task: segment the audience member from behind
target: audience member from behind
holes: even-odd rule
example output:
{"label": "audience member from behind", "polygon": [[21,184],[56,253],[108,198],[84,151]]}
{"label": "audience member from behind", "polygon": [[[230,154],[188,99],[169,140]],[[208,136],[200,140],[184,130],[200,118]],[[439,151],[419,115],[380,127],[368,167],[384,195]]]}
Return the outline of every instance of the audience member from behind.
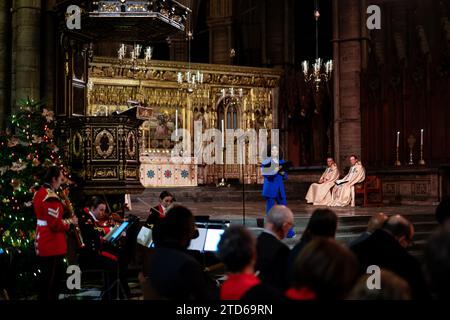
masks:
{"label": "audience member from behind", "polygon": [[299,243],[295,245],[291,252],[288,263],[288,270],[291,277],[294,264],[296,259],[299,255],[304,247],[312,240],[318,237],[330,238],[334,239],[336,233],[338,217],[332,210],[326,209],[317,209],[312,214],[304,232]]}
{"label": "audience member from behind", "polygon": [[440,225],[444,225],[446,222],[450,220],[450,196],[447,196],[443,198],[443,199],[436,208],[435,215],[437,221]]}
{"label": "audience member from behind", "polygon": [[262,283],[260,279],[255,274],[256,252],[256,242],[254,236],[245,228],[241,226],[232,226],[224,232],[218,245],[218,254],[219,258],[224,264],[228,270],[227,278],[222,285],[220,292],[220,300],[245,300],[249,301],[262,300],[281,300],[283,295],[279,292]]}
{"label": "audience member from behind", "polygon": [[366,239],[376,230],[381,229],[384,224],[388,219],[388,216],[383,213],[378,213],[374,215],[373,215],[369,221],[368,224],[367,230],[363,233],[357,238],[349,243],[350,248]]}
{"label": "audience member from behind", "polygon": [[207,277],[199,263],[186,252],[191,240],[198,235],[194,222],[194,217],[192,213],[188,208],[181,206],[173,206],[159,225],[155,226],[154,233],[155,233],[154,240],[156,248],[153,253],[148,255],[144,262],[143,276],[145,277],[144,294],[145,299],[183,300],[208,300],[217,298],[212,280]]}
{"label": "audience member from behind", "polygon": [[354,254],[346,247],[338,243],[334,239],[318,238],[311,241],[305,247],[295,262],[294,267],[294,276],[293,287],[286,292],[286,296],[290,299],[297,300],[337,300],[344,299],[353,287],[357,280],[358,274],[358,263]]}
{"label": "audience member from behind", "polygon": [[414,227],[407,219],[400,215],[390,216],[381,229],[377,230],[365,240],[356,245],[351,248],[358,257],[360,264],[360,274],[365,274],[369,266],[375,265],[381,268],[390,270],[407,281],[410,286],[413,299],[420,299],[429,298],[428,292],[420,265],[416,258],[408,253],[407,248],[412,242],[414,231]]}
{"label": "audience member from behind", "polygon": [[259,278],[265,283],[269,285],[283,290],[287,289],[288,284],[287,271],[288,262],[290,251],[289,247],[281,241],[286,237],[289,231],[294,225],[294,217],[292,211],[284,205],[274,205],[268,213],[264,232],[260,234],[257,240],[257,253],[256,270],[259,271]]}
{"label": "audience member from behind", "polygon": [[411,300],[411,295],[410,288],[407,282],[392,272],[381,269],[379,288],[370,288],[368,283],[373,284],[370,278],[373,275],[368,274],[361,277],[351,292],[348,298],[350,300]]}
{"label": "audience member from behind", "polygon": [[431,289],[434,298],[442,300],[448,300],[450,297],[450,289],[449,291],[450,283],[450,223],[445,223],[447,224],[434,232],[427,244],[424,251],[424,266],[426,277]]}

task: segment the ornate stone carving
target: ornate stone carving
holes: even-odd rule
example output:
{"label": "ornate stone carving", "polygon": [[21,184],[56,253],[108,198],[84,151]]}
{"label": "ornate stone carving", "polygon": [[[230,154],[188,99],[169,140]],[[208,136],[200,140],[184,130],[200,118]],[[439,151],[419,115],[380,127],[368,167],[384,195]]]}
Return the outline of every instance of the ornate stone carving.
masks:
{"label": "ornate stone carving", "polygon": [[110,130],[105,129],[101,130],[97,129],[93,131],[99,131],[95,134],[94,143],[94,147],[95,151],[94,158],[102,158],[104,159],[117,157],[115,145],[116,145],[115,140],[116,140]]}

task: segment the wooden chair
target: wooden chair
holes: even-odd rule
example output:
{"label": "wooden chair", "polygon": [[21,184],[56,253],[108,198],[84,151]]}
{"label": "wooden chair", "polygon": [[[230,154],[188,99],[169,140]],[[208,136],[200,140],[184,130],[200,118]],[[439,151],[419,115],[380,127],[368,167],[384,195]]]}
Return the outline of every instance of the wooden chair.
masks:
{"label": "wooden chair", "polygon": [[[353,186],[352,191],[352,199],[351,206],[354,207],[355,205],[355,199],[358,194],[363,194],[363,206],[366,207],[370,205],[378,205],[383,203],[383,199],[382,188],[381,178],[377,176],[366,176],[365,180],[362,182]],[[378,193],[378,200],[375,202],[369,203],[369,193]]]}

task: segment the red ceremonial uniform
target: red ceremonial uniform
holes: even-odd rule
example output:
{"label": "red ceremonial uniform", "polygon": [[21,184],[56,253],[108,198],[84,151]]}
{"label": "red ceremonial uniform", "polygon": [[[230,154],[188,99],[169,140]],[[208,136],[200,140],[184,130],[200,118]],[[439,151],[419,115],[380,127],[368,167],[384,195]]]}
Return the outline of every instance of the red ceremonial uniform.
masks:
{"label": "red ceremonial uniform", "polygon": [[42,186],[35,195],[33,201],[34,208],[37,219],[37,224],[35,245],[36,253],[37,255],[42,257],[64,255],[67,253],[67,245],[65,232],[69,230],[70,224],[66,221],[62,219],[64,208],[60,198],[58,196],[51,188]]}

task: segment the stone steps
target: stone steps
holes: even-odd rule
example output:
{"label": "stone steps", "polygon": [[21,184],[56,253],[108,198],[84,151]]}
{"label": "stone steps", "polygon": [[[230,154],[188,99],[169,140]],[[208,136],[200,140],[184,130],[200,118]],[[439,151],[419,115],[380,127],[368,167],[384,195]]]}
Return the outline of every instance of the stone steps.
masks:
{"label": "stone steps", "polygon": [[[223,187],[219,188],[215,186],[189,187],[166,189],[173,193],[179,202],[212,202],[218,199],[225,199],[231,201],[242,201],[242,194],[243,190],[242,185],[238,186]],[[297,182],[286,185],[285,187],[287,198],[291,200],[304,200],[309,183],[295,183]],[[261,200],[262,185],[251,184],[244,186],[246,201],[254,201]],[[159,194],[166,188],[148,188],[143,193],[138,196],[157,201]]]}

